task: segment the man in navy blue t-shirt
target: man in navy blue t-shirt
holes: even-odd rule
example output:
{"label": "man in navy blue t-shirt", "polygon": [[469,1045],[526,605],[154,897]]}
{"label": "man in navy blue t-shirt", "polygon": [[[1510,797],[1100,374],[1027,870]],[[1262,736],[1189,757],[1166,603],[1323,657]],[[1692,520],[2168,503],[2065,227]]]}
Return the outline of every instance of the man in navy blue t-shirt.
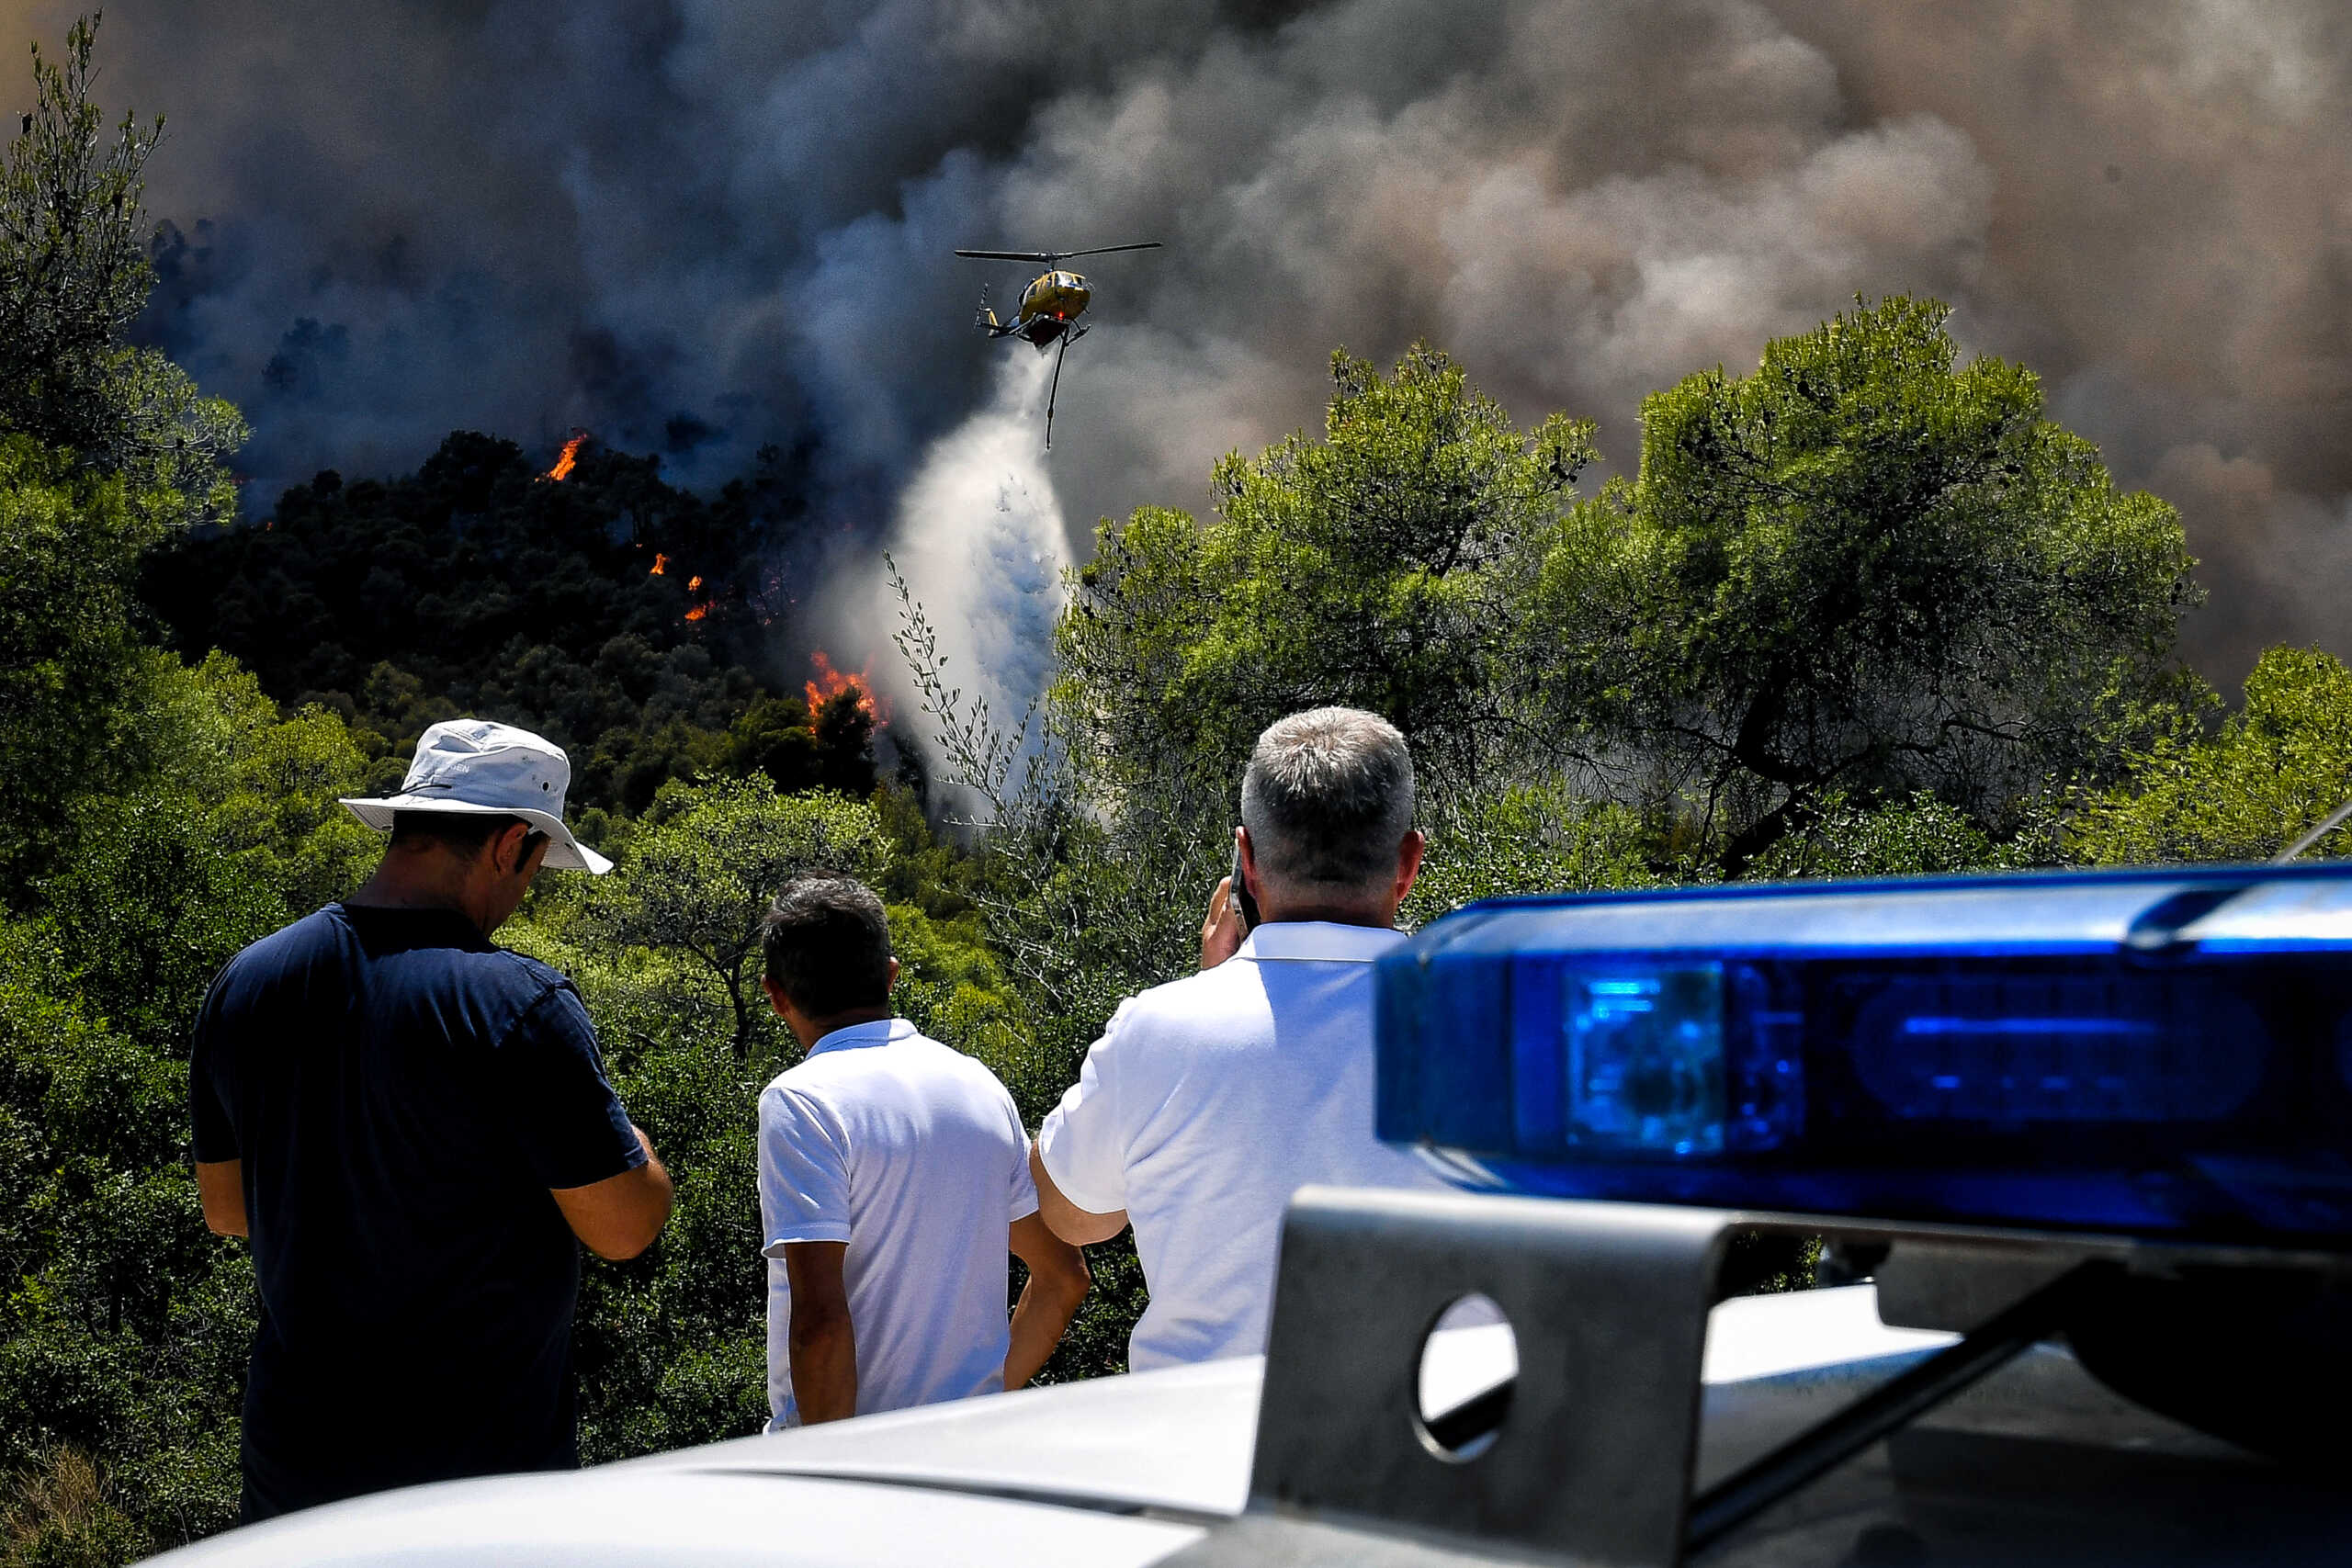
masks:
{"label": "man in navy blue t-shirt", "polygon": [[262,1303],[244,1402],[242,1454],[245,1521],[399,1484],[577,1464],[571,1334],[582,1243],[606,1258],[635,1257],[656,1238],[670,1212],[671,1181],[605,1077],[594,1031],[572,985],[551,967],[492,944],[542,864],[601,872],[610,863],[572,838],[560,820],[570,766],[561,750],[526,730],[466,719],[427,729],[400,795],[344,803],[392,838],[382,863],[361,890],[250,946],[225,966],[206,1000],[195,1034],[191,1086],[198,1179],[211,1228],[252,1239]]}

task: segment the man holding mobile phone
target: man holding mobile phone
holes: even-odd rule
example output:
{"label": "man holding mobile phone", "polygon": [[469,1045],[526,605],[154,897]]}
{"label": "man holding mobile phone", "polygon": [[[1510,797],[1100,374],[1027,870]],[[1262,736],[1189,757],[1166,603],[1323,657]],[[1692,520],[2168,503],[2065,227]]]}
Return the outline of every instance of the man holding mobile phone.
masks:
{"label": "man holding mobile phone", "polygon": [[1202,973],[1128,999],[1087,1055],[1079,1082],[1046,1118],[1030,1152],[1042,1217],[1061,1238],[1080,1247],[1111,1239],[1132,1222],[1151,1301],[1130,1342],[1134,1371],[1263,1351],[1282,1216],[1295,1190],[1309,1183],[1438,1189],[1443,1185],[1413,1156],[1380,1144],[1374,1135],[1373,962],[1403,941],[1394,921],[1422,863],[1424,836],[1413,827],[1414,773],[1401,734],[1375,714],[1333,706],[1292,716],[1269,728],[1257,742],[1243,781],[1235,872],[1216,888],[1202,931]]}
{"label": "man holding mobile phone", "polygon": [[1260,911],[1246,877],[1240,829],[1237,829],[1231,871],[1213,893],[1208,914],[1204,925],[1201,969],[1210,969],[1232,955],[1245,937],[1261,922]]}

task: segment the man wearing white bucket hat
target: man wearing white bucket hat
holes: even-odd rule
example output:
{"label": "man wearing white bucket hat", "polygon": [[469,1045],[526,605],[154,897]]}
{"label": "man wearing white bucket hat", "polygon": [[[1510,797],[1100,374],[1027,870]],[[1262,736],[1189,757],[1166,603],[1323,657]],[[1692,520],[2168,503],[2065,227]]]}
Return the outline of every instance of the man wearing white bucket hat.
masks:
{"label": "man wearing white bucket hat", "polygon": [[242,1423],[245,1520],[417,1482],[577,1464],[571,1333],[582,1243],[608,1258],[632,1258],[652,1243],[669,1215],[671,1181],[606,1080],[591,1021],[569,980],[550,967],[491,942],[542,865],[605,873],[611,863],[577,840],[562,822],[569,759],[538,735],[490,721],[463,718],[427,728],[399,795],[342,803],[391,840],[379,867],[360,890],[244,949],[217,977],[197,1023],[191,1071],[197,1174],[207,1223],[220,1234],[251,1236],[261,1302]]}

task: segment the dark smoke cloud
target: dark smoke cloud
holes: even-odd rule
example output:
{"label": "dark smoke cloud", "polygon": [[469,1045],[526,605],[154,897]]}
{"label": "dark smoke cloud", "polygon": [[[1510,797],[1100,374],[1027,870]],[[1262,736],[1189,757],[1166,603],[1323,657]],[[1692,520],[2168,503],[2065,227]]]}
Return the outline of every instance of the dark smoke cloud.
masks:
{"label": "dark smoke cloud", "polygon": [[1996,176],[1968,337],[2041,370],[2061,416],[2099,442],[2120,479],[2154,489],[2182,509],[2212,601],[2188,623],[2189,649],[2214,679],[2237,680],[2263,645],[2288,639],[2352,652],[2343,603],[2352,585],[2352,448],[2342,439],[2352,388],[2352,12],[2332,0],[1981,0],[1964,6],[1880,6],[1862,0],[1780,0],[1774,7],[1834,60],[1857,123],[1925,110],[1965,134]]}
{"label": "dark smoke cloud", "polygon": [[[118,0],[102,38],[109,98],[172,115],[151,204],[175,224],[151,332],[256,423],[247,464],[261,492],[329,465],[355,474],[408,468],[457,424],[551,445],[575,424],[627,447],[662,449],[688,483],[727,478],[762,441],[812,442],[834,505],[876,534],[927,450],[994,398],[993,349],[965,330],[982,277],[1010,296],[1019,271],[950,261],[950,248],[1168,241],[1169,250],[1095,265],[1101,330],[1071,355],[1049,472],[1072,525],[1151,500],[1200,505],[1209,461],[1317,420],[1333,345],[1386,357],[1421,335],[1449,347],[1523,416],[1559,407],[1601,419],[1603,449],[1631,461],[1639,395],[1705,365],[1751,365],[1767,336],[1804,329],[1859,292],[1930,291],[1955,302],[1964,341],[2043,370],[2059,413],[2103,444],[2120,476],[2181,504],[2215,597],[2189,631],[2207,672],[2233,681],[2264,642],[2312,639],[2352,652],[2334,606],[2352,581],[2344,514],[2352,461],[2335,436],[2352,380],[2352,118],[2345,115],[2347,21],[2330,0],[1988,0],[1933,6],[1840,0],[1347,0],[1288,6],[1186,0],[875,0],[867,5],[636,0],[525,3]],[[0,0],[17,35],[60,36],[67,7]],[[922,495],[996,494],[993,481],[918,486]]]}

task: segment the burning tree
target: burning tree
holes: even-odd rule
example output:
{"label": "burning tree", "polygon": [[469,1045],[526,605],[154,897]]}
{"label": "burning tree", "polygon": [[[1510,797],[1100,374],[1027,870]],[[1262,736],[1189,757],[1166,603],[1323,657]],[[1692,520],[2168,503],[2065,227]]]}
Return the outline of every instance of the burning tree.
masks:
{"label": "burning tree", "polygon": [[844,677],[820,662],[821,675],[831,678],[824,686],[808,682],[806,699],[785,697],[764,699],[752,706],[730,729],[723,761],[730,772],[762,773],[781,791],[824,789],[861,797],[872,791],[876,779],[872,739],[882,720],[863,678]]}
{"label": "burning tree", "polygon": [[[569,479],[577,464],[581,449],[589,438],[586,432],[575,431],[563,445],[553,466],[541,477],[548,481],[561,482]],[[657,563],[656,571],[661,570]]]}

